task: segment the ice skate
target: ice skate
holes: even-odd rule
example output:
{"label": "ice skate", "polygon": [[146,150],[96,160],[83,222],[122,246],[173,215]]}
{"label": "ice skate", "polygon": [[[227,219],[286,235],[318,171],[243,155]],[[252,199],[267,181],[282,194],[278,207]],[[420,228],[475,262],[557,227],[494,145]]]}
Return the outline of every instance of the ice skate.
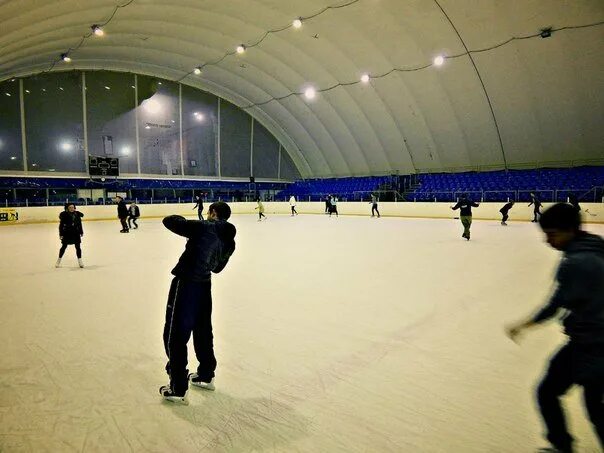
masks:
{"label": "ice skate", "polygon": [[186,398],[186,391],[181,395],[177,395],[172,389],[170,385],[166,385],[161,387],[160,387],[159,391],[163,398],[168,401],[175,403],[184,405],[188,405],[188,401]]}
{"label": "ice skate", "polygon": [[84,264],[82,259],[80,258],[78,258],[78,263],[80,268],[84,268]]}
{"label": "ice skate", "polygon": [[58,258],[55,264],[55,267],[58,268],[62,265],[61,264],[62,259],[60,258]]}
{"label": "ice skate", "polygon": [[206,382],[201,380],[198,375],[197,373],[192,373],[190,374],[189,375],[189,382],[193,385],[199,388],[206,390],[213,391],[215,390],[214,379],[213,377],[210,382]]}

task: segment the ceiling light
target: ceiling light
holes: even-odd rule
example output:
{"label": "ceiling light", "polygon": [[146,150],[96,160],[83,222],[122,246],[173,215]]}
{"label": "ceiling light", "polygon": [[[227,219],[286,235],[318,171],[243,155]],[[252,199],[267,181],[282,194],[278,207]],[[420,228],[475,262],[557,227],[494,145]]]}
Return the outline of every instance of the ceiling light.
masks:
{"label": "ceiling light", "polygon": [[158,85],[162,85],[162,82],[160,81],[159,80]]}
{"label": "ceiling light", "polygon": [[35,167],[38,165],[35,163],[33,163],[32,166]]}
{"label": "ceiling light", "polygon": [[63,61],[68,63],[72,61],[72,60],[68,55],[67,53],[63,53],[62,55],[61,53],[61,58]]}
{"label": "ceiling light", "polygon": [[122,155],[129,155],[131,150],[130,151],[130,147],[126,146],[125,146],[121,148]]}
{"label": "ceiling light", "polygon": [[146,125],[145,128],[146,129],[151,129],[151,126],[150,125]]}
{"label": "ceiling light", "polygon": [[370,79],[370,76],[367,74],[363,74],[361,77],[361,82],[366,83],[368,83]]}
{"label": "ceiling light", "polygon": [[130,86],[134,89],[137,88],[133,85]]}
{"label": "ceiling light", "polygon": [[307,99],[314,99],[316,95],[316,91],[314,88],[310,87],[305,90],[304,94]]}
{"label": "ceiling light", "polygon": [[63,91],[64,91],[63,87],[59,87],[60,90]]}
{"label": "ceiling light", "polygon": [[199,121],[203,121],[204,117],[202,113],[198,112],[195,112],[194,114],[195,118]]}
{"label": "ceiling light", "polygon": [[25,92],[29,94],[30,92],[30,91],[26,89]]}
{"label": "ceiling light", "polygon": [[103,87],[107,90],[110,90],[110,87],[108,86]]}
{"label": "ceiling light", "polygon": [[145,109],[145,110],[151,114],[155,114],[159,113],[162,109],[162,106],[160,102],[156,99],[151,98],[146,100],[145,100],[142,105]]}
{"label": "ceiling light", "polygon": [[245,45],[241,44],[242,45],[237,46],[236,51],[238,54],[242,54],[244,53],[246,49]]}
{"label": "ceiling light", "polygon": [[202,71],[201,72],[201,68],[197,67],[193,69],[195,70],[193,71],[195,75],[200,75]]}
{"label": "ceiling light", "polygon": [[301,19],[298,18],[294,20],[292,24],[294,28],[300,28],[302,26],[302,22]]}
{"label": "ceiling light", "polygon": [[46,92],[46,89],[44,88],[43,87],[42,92]]}
{"label": "ceiling light", "polygon": [[15,156],[11,156],[11,160],[16,160],[16,157]]}
{"label": "ceiling light", "polygon": [[7,92],[6,94],[5,92],[6,96],[9,96],[10,98],[11,94]]}
{"label": "ceiling light", "polygon": [[73,149],[73,145],[71,143],[67,142],[62,142],[60,145],[61,150],[66,151],[70,151]]}
{"label": "ceiling light", "polygon": [[440,55],[438,56],[436,56],[433,61],[434,65],[439,66],[441,66],[444,62],[444,57]]}
{"label": "ceiling light", "polygon": [[104,31],[103,30],[100,26],[96,25],[94,25],[91,27],[93,32],[96,36],[102,36],[104,35]]}

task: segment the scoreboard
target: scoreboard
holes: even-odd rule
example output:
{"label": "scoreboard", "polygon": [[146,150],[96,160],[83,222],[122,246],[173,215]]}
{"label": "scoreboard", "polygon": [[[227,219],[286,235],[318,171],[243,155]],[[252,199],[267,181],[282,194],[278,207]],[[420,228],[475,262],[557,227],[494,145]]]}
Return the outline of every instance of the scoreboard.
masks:
{"label": "scoreboard", "polygon": [[119,159],[112,157],[89,156],[89,175],[99,177],[119,177]]}

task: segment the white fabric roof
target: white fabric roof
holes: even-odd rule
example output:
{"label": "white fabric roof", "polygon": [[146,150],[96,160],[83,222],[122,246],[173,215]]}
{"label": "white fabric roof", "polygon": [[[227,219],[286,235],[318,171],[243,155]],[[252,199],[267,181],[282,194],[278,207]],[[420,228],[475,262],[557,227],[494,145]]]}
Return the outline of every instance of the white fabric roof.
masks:
{"label": "white fabric roof", "polygon": [[[303,176],[362,175],[459,167],[494,166],[513,166],[530,162],[575,161],[604,158],[604,25],[553,32],[552,37],[517,40],[496,49],[473,54],[474,65],[468,56],[447,60],[442,67],[430,67],[414,72],[396,72],[366,84],[356,84],[321,93],[311,103],[302,96],[293,96],[247,110],[283,142]],[[541,28],[591,24],[604,20],[603,0],[360,0],[305,21],[302,28],[270,34],[262,43],[240,55],[229,56],[218,64],[205,67],[202,76],[188,75],[182,82],[201,88],[242,106],[301,91],[309,85],[321,89],[340,83],[357,81],[362,73],[381,74],[396,68],[409,68],[429,64],[437,54],[453,55],[472,50],[489,47],[513,37],[538,33]],[[327,0],[136,0],[117,11],[102,38],[90,37],[72,54],[72,64],[58,63],[53,70],[69,68],[129,71],[177,80],[197,66],[220,58],[239,44],[256,42],[267,30],[287,26],[295,17],[312,15],[327,6],[347,3]],[[37,73],[49,67],[51,60],[77,44],[92,24],[105,22],[117,4],[115,0],[0,0],[0,79]]]}

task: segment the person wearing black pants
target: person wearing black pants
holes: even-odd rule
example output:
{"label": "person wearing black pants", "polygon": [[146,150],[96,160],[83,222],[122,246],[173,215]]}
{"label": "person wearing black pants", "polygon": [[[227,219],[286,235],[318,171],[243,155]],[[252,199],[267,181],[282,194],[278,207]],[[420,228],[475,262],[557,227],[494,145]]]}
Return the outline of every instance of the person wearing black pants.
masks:
{"label": "person wearing black pants", "polygon": [[195,197],[196,201],[196,203],[194,207],[193,206],[193,210],[197,209],[198,214],[198,218],[199,220],[203,220],[203,210],[204,208],[202,196],[201,194]]}
{"label": "person wearing black pants", "polygon": [[59,234],[62,245],[59,252],[59,256],[55,265],[56,268],[60,267],[62,259],[68,245],[74,245],[76,250],[76,255],[78,259],[79,268],[85,267],[82,260],[82,253],[80,245],[82,236],[84,235],[81,219],[84,215],[78,211],[73,203],[69,203],[65,207],[64,211],[60,215]]}
{"label": "person wearing black pants", "polygon": [[381,217],[378,208],[378,200],[376,196],[372,194],[371,197],[371,202],[372,206],[371,217],[375,217],[375,213],[377,213],[377,217],[379,218]]}
{"label": "person wearing black pants", "polygon": [[[213,336],[211,320],[212,307],[211,286],[211,273],[218,273],[223,270],[235,249],[236,228],[228,222],[231,212],[230,208],[225,202],[216,202],[209,207],[207,221],[189,220],[177,215],[169,216],[163,219],[164,226],[173,232],[188,239],[184,251],[172,273],[174,275],[169,292],[163,336],[164,344],[168,360],[166,368],[170,378],[169,385],[160,387],[160,394],[168,401],[187,404],[185,397],[189,384],[208,390],[214,390],[214,376],[216,365],[213,347]],[[187,346],[191,333],[199,365],[196,373],[188,374],[187,365]]]}
{"label": "person wearing black pants", "polygon": [[539,218],[541,214],[540,211],[542,204],[539,199],[535,194],[535,193],[531,192],[530,194],[531,198],[531,201],[528,206],[534,205],[534,219],[531,221],[534,223],[539,221]]}
{"label": "person wearing black pants", "polygon": [[127,223],[127,219],[129,214],[127,206],[125,202],[121,196],[117,195],[115,198],[115,202],[117,203],[117,207],[118,217],[120,221],[122,228],[119,233],[129,233],[129,228]]}
{"label": "person wearing black pants", "polygon": [[331,213],[331,195],[328,195],[325,200],[325,212],[326,214]]}
{"label": "person wearing black pants", "polygon": [[573,438],[568,431],[560,399],[573,385],[583,386],[585,406],[604,452],[604,238],[580,230],[580,215],[573,206],[565,203],[558,203],[544,212],[540,219],[540,225],[552,247],[565,253],[556,274],[558,286],[549,303],[528,320],[513,325],[506,330],[513,341],[525,330],[556,316],[560,310],[564,310],[563,322],[569,341],[554,356],[537,390],[538,405],[546,427],[546,437],[557,452],[573,453]]}
{"label": "person wearing black pants", "polygon": [[510,209],[514,206],[515,203],[516,202],[512,201],[507,203],[500,209],[500,213],[502,214],[502,218],[501,225],[507,226],[506,220],[507,221],[509,217],[508,213]]}
{"label": "person wearing black pants", "polygon": [[138,229],[137,219],[140,217],[140,210],[138,206],[137,206],[135,202],[132,202],[128,209],[129,216],[128,217],[128,227],[132,229],[131,222],[135,223],[134,224],[134,229]]}

